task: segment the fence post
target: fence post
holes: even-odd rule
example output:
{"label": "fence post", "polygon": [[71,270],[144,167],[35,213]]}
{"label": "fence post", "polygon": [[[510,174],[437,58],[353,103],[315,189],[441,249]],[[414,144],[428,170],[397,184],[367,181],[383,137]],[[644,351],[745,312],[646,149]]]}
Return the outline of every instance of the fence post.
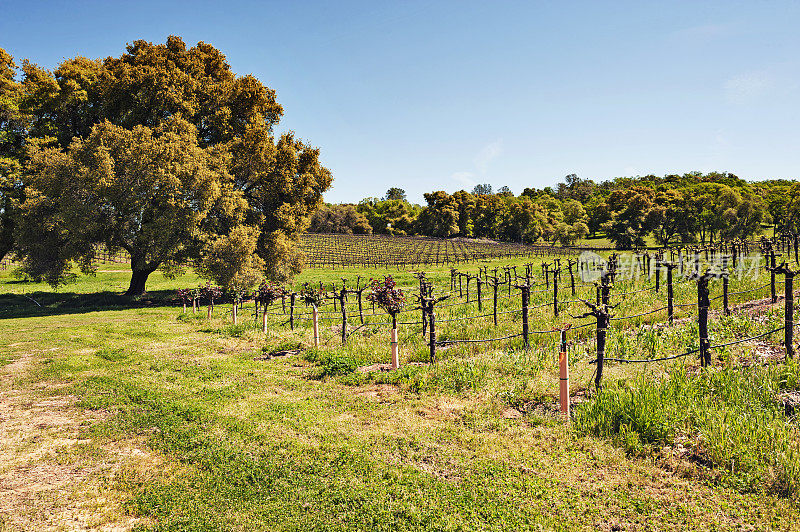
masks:
{"label": "fence post", "polygon": [[770,275],[771,273],[770,281],[771,299],[772,303],[777,303],[776,280],[775,276],[776,274],[776,263],[775,254],[774,250],[770,247],[769,251],[770,265]]}
{"label": "fence post", "polygon": [[655,292],[659,294],[660,288],[660,263],[658,258],[656,258],[655,263]]}
{"label": "fence post", "polygon": [[731,314],[729,306],[729,276],[727,271],[725,271],[723,277],[723,310],[725,315],[727,316]]}
{"label": "fence post", "polygon": [[524,345],[526,349],[529,347],[529,339],[528,310],[530,290],[530,286],[526,281],[526,284],[521,286],[522,298],[522,332]]}
{"label": "fence post", "polygon": [[701,366],[705,367],[710,364],[710,354],[709,350],[710,344],[708,336],[708,311],[709,307],[708,274],[705,274],[698,277],[697,281],[698,299],[698,318],[700,353],[700,358]]}
{"label": "fence post", "polygon": [[560,331],[560,346],[559,361],[560,383],[560,411],[568,420],[570,416],[569,389],[569,367],[567,353],[566,328]]}
{"label": "fence post", "polygon": [[494,326],[497,327],[497,317],[498,295],[498,279],[495,275],[493,286],[493,318]]}
{"label": "fence post", "polygon": [[342,331],[341,335],[342,339],[342,343],[345,344],[347,340],[347,323],[346,298],[347,290],[343,287],[340,293],[340,301],[342,320]]}
{"label": "fence post", "polygon": [[796,272],[792,271],[786,260],[777,270],[777,273],[784,274],[785,292],[784,331],[784,339],[787,358],[793,358],[794,352],[793,338],[794,322],[793,279]]}
{"label": "fence post", "polygon": [[596,343],[597,349],[596,360],[597,368],[596,366],[595,387],[598,392],[602,390],[602,379],[603,371],[607,329],[609,321],[608,310],[607,306],[599,309],[596,315]]}
{"label": "fence post", "polygon": [[673,326],[674,316],[674,310],[673,299],[674,295],[673,288],[673,275],[672,271],[674,267],[675,267],[673,263],[665,263],[667,270],[667,307],[669,324]]}
{"label": "fence post", "polygon": [[553,270],[553,304],[554,316],[557,317],[559,316],[558,299],[558,273],[560,273],[560,269],[556,270]]}
{"label": "fence post", "polygon": [[573,298],[576,294],[575,287],[575,280],[574,276],[573,267],[576,263],[568,259],[568,264],[570,276],[571,286],[571,291]]}
{"label": "fence post", "polygon": [[391,361],[392,369],[398,369],[400,366],[399,352],[398,339],[398,333],[395,325],[391,330]]}
{"label": "fence post", "polygon": [[787,358],[793,358],[794,353],[793,338],[794,323],[793,312],[793,282],[794,272],[791,271],[787,264],[785,272],[785,341]]}
{"label": "fence post", "polygon": [[319,320],[318,309],[316,305],[312,305],[313,334],[314,346],[317,347],[319,346]]}
{"label": "fence post", "polygon": [[476,279],[477,287],[477,294],[478,312],[482,312],[482,286],[483,282],[480,277],[480,276]]}
{"label": "fence post", "polygon": [[[289,317],[290,327],[291,330],[294,330],[294,315],[295,301],[296,295],[293,291],[290,295],[290,313]],[[265,306],[264,311],[266,314],[266,308]]]}
{"label": "fence post", "polygon": [[429,332],[430,330],[430,364],[434,364],[436,361],[436,339],[435,318],[434,305],[432,299],[428,304]]}

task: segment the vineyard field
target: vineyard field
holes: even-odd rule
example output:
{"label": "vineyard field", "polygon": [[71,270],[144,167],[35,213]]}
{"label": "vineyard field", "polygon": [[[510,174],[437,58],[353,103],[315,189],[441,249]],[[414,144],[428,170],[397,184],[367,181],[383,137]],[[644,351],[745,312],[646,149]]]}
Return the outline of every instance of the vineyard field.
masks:
{"label": "vineyard field", "polygon": [[[697,356],[627,365],[610,359],[656,359],[696,348],[698,300],[693,257],[685,252],[673,273],[674,324],[667,322],[668,279],[642,256],[620,256],[620,272],[608,292],[614,315],[609,326],[603,396],[593,390],[596,322],[584,312],[599,294],[595,281],[581,274],[573,256],[543,255],[483,260],[477,263],[431,265],[419,270],[394,266],[308,268],[286,288],[298,297],[274,300],[267,309],[267,333],[252,300],[241,304],[235,325],[231,303],[222,299],[208,315],[204,300],[196,313],[175,299],[175,291],[202,284],[191,271],[172,280],[155,271],[148,296],[135,303],[119,295],[128,274],[112,262],[102,264],[97,273],[56,292],[41,284],[20,282],[0,271],[0,316],[6,326],[0,336],[4,414],[20,431],[8,448],[3,482],[25,477],[31,464],[60,469],[34,502],[15,492],[6,501],[8,529],[21,522],[55,526],[75,504],[91,505],[85,494],[97,493],[105,502],[92,518],[93,526],[136,525],[200,529],[363,528],[366,521],[405,530],[471,529],[471,521],[492,522],[491,529],[538,528],[697,530],[734,527],[742,519],[768,530],[773,523],[798,523],[791,445],[797,428],[770,400],[800,384],[797,364],[784,361],[781,344],[782,300],[770,301],[770,271],[740,259],[746,275],[730,275],[727,300],[722,300],[723,278],[710,280],[710,332],[714,345],[761,337],[714,350],[711,368],[701,371]],[[366,281],[391,274],[407,299],[398,320],[401,369],[388,371],[390,317],[367,299]],[[565,328],[574,415],[571,425],[558,416],[558,330]],[[436,361],[430,359],[431,331],[419,306],[422,284],[446,299],[436,304]],[[321,288],[319,347],[313,347],[312,311],[299,297],[304,285]],[[725,434],[714,432],[719,416],[757,417],[759,422]],[[616,404],[628,416],[624,440],[613,429]],[[767,433],[782,462],[773,462],[758,444]],[[82,486],[75,499],[54,497],[66,485]],[[20,427],[48,424],[49,430],[35,434]],[[529,346],[522,334],[526,304]],[[521,286],[530,290],[524,303]]]}
{"label": "vineyard field", "polygon": [[426,237],[414,237],[374,235],[317,234],[307,233],[302,236],[301,246],[306,255],[309,266],[313,268],[374,267],[410,267],[470,263],[495,259],[507,259],[539,256],[556,253],[561,254],[572,254],[576,252],[547,245],[531,245],[464,239],[441,239]]}

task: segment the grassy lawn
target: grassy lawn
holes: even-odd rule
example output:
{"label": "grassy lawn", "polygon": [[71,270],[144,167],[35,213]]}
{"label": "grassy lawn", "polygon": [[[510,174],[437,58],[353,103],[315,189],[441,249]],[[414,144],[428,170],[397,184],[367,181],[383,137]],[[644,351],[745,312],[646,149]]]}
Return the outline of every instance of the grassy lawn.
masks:
{"label": "grassy lawn", "polygon": [[[574,424],[566,425],[547,408],[557,393],[552,334],[536,341],[529,352],[514,346],[461,346],[444,351],[436,367],[408,365],[399,372],[370,375],[352,372],[353,367],[388,360],[387,330],[376,327],[339,347],[334,323],[324,326],[325,346],[298,356],[256,360],[263,351],[310,342],[307,326],[292,333],[273,323],[266,338],[252,323],[233,327],[221,307],[210,322],[167,303],[175,288],[197,285],[194,275],[168,281],[156,272],[148,283],[150,296],[133,304],[119,296],[130,278],[123,265],[110,265],[55,293],[45,286],[19,282],[0,271],[0,449],[0,528],[33,530],[117,527],[150,530],[575,530],[792,530],[800,527],[797,499],[756,480],[758,463],[743,477],[664,450],[666,439],[694,435],[691,416],[706,410],[656,408],[659,424],[675,424],[675,433],[651,434],[646,415],[629,420],[614,409],[643,412],[642,394],[626,393],[653,375],[668,378],[679,366],[609,367],[609,387],[617,399],[604,409],[590,400]],[[650,346],[656,352],[686,347],[692,328],[690,320],[653,339],[644,335],[641,320],[608,339],[610,352],[630,356]],[[584,390],[593,370],[586,362],[587,348],[576,335],[572,365],[574,392]],[[425,345],[419,333],[401,333],[406,361],[425,361]],[[383,271],[309,271],[297,281],[379,276]],[[778,320],[767,315],[761,325],[753,320],[722,323],[716,330],[720,339],[748,327],[757,331]],[[688,383],[670,388],[693,405],[709,400],[707,390]],[[442,326],[442,335],[484,334],[465,326]],[[402,286],[415,285],[412,271],[393,272]],[[621,439],[614,415],[636,435]],[[450,283],[445,267],[430,274],[442,285]],[[638,297],[626,312],[651,306],[653,301]],[[734,348],[724,354],[730,362],[748,354]],[[533,319],[532,328],[553,322],[551,315]],[[608,411],[609,424],[590,425]],[[786,424],[770,414],[766,427]],[[746,388],[747,379],[729,385]],[[792,431],[775,438],[796,438]]]}

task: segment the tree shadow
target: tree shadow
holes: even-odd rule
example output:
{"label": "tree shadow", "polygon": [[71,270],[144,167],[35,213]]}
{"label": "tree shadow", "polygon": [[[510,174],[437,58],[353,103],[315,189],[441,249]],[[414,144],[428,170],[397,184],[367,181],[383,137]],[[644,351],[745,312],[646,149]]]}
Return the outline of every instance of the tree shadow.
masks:
{"label": "tree shadow", "polygon": [[174,290],[158,290],[147,292],[144,296],[134,297],[126,296],[119,293],[107,291],[94,293],[50,292],[35,292],[23,295],[19,294],[0,294],[0,319],[23,318],[86,313],[100,311],[123,310],[139,308],[178,307]]}

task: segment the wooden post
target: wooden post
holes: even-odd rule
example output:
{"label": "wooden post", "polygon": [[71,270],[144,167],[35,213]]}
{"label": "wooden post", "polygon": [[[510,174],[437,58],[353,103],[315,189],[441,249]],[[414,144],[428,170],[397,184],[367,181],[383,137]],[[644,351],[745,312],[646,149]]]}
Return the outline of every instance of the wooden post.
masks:
{"label": "wooden post", "polygon": [[706,274],[699,277],[697,281],[698,295],[698,324],[699,330],[700,360],[701,366],[705,367],[710,365],[710,351],[709,353],[710,342],[708,336],[708,311],[710,304],[709,299],[708,282],[709,276]]}
{"label": "wooden post", "polygon": [[399,369],[400,365],[399,349],[398,342],[398,332],[395,324],[391,330],[391,359],[392,369]]}
{"label": "wooden post", "polygon": [[316,305],[312,305],[313,334],[314,346],[317,347],[319,346],[319,322],[318,309]]}
{"label": "wooden post", "polygon": [[660,288],[660,264],[658,258],[656,258],[655,267],[655,292],[659,294]]}
{"label": "wooden post", "polygon": [[187,307],[185,299],[183,301],[183,308],[182,313],[185,314],[187,309]]}
{"label": "wooden post", "polygon": [[262,331],[265,335],[267,332],[267,321],[268,307],[265,299],[264,307],[263,305],[262,320]]}
{"label": "wooden post", "polygon": [[[290,330],[294,331],[294,313],[295,305],[296,293],[292,292],[290,295],[290,314],[289,316]],[[264,311],[266,314],[266,305]]]}
{"label": "wooden post", "polygon": [[793,279],[796,272],[792,271],[785,260],[782,265],[776,269],[777,273],[781,273],[785,276],[784,280],[785,296],[784,325],[784,340],[787,358],[793,358],[794,354],[793,333],[795,324],[794,322]]}
{"label": "wooden post", "polygon": [[479,276],[476,280],[477,286],[477,294],[478,312],[482,312],[482,286],[483,282]]}
{"label": "wooden post", "polygon": [[772,304],[777,302],[776,281],[776,270],[776,261],[774,249],[770,248],[769,250],[770,266],[770,280],[771,300]]}
{"label": "wooden post", "polygon": [[529,337],[528,310],[530,290],[529,284],[527,283],[521,287],[522,297],[522,328],[523,340],[525,348],[529,349]]}
{"label": "wooden post", "polygon": [[673,279],[673,275],[672,271],[674,267],[674,263],[666,263],[665,265],[667,268],[667,304],[668,320],[670,325],[673,325],[674,317],[674,306]]}
{"label": "wooden post", "polygon": [[731,314],[729,306],[729,275],[724,271],[723,280],[723,313],[727,316]]}
{"label": "wooden post", "polygon": [[784,273],[785,275],[785,345],[787,358],[793,358],[794,353],[793,338],[794,323],[793,312],[793,278],[795,273],[790,270],[787,265]]}
{"label": "wooden post", "polygon": [[575,279],[573,269],[573,265],[577,264],[576,263],[570,260],[568,260],[568,264],[570,276],[571,287],[571,291],[573,298],[576,294],[575,283]]}
{"label": "wooden post", "polygon": [[343,287],[340,293],[340,303],[342,319],[342,333],[341,331],[342,344],[345,344],[347,339],[347,319],[346,302],[345,302],[347,290]]}
{"label": "wooden post", "polygon": [[559,359],[560,381],[560,412],[568,420],[570,416],[569,389],[569,367],[567,353],[566,329],[562,329],[560,332],[560,350]]}
{"label": "wooden post", "polygon": [[429,322],[430,340],[429,344],[430,354],[430,363],[433,364],[436,362],[436,338],[435,319],[434,306],[432,300],[428,305],[428,314]]}
{"label": "wooden post", "polygon": [[238,307],[237,303],[234,299],[234,301],[232,305],[232,310],[233,324],[236,325],[238,324],[238,311],[237,313]]}
{"label": "wooden post", "polygon": [[599,308],[600,312],[596,313],[596,346],[597,350],[596,359],[596,364],[595,387],[599,393],[602,389],[602,380],[604,365],[604,360],[606,341],[607,329],[609,321],[608,317],[607,307]]}
{"label": "wooden post", "polygon": [[493,321],[495,328],[497,325],[497,318],[498,296],[498,279],[495,275],[493,286]]}
{"label": "wooden post", "polygon": [[558,299],[558,274],[560,273],[560,269],[558,270],[553,270],[553,306],[554,316],[557,317],[559,316]]}

